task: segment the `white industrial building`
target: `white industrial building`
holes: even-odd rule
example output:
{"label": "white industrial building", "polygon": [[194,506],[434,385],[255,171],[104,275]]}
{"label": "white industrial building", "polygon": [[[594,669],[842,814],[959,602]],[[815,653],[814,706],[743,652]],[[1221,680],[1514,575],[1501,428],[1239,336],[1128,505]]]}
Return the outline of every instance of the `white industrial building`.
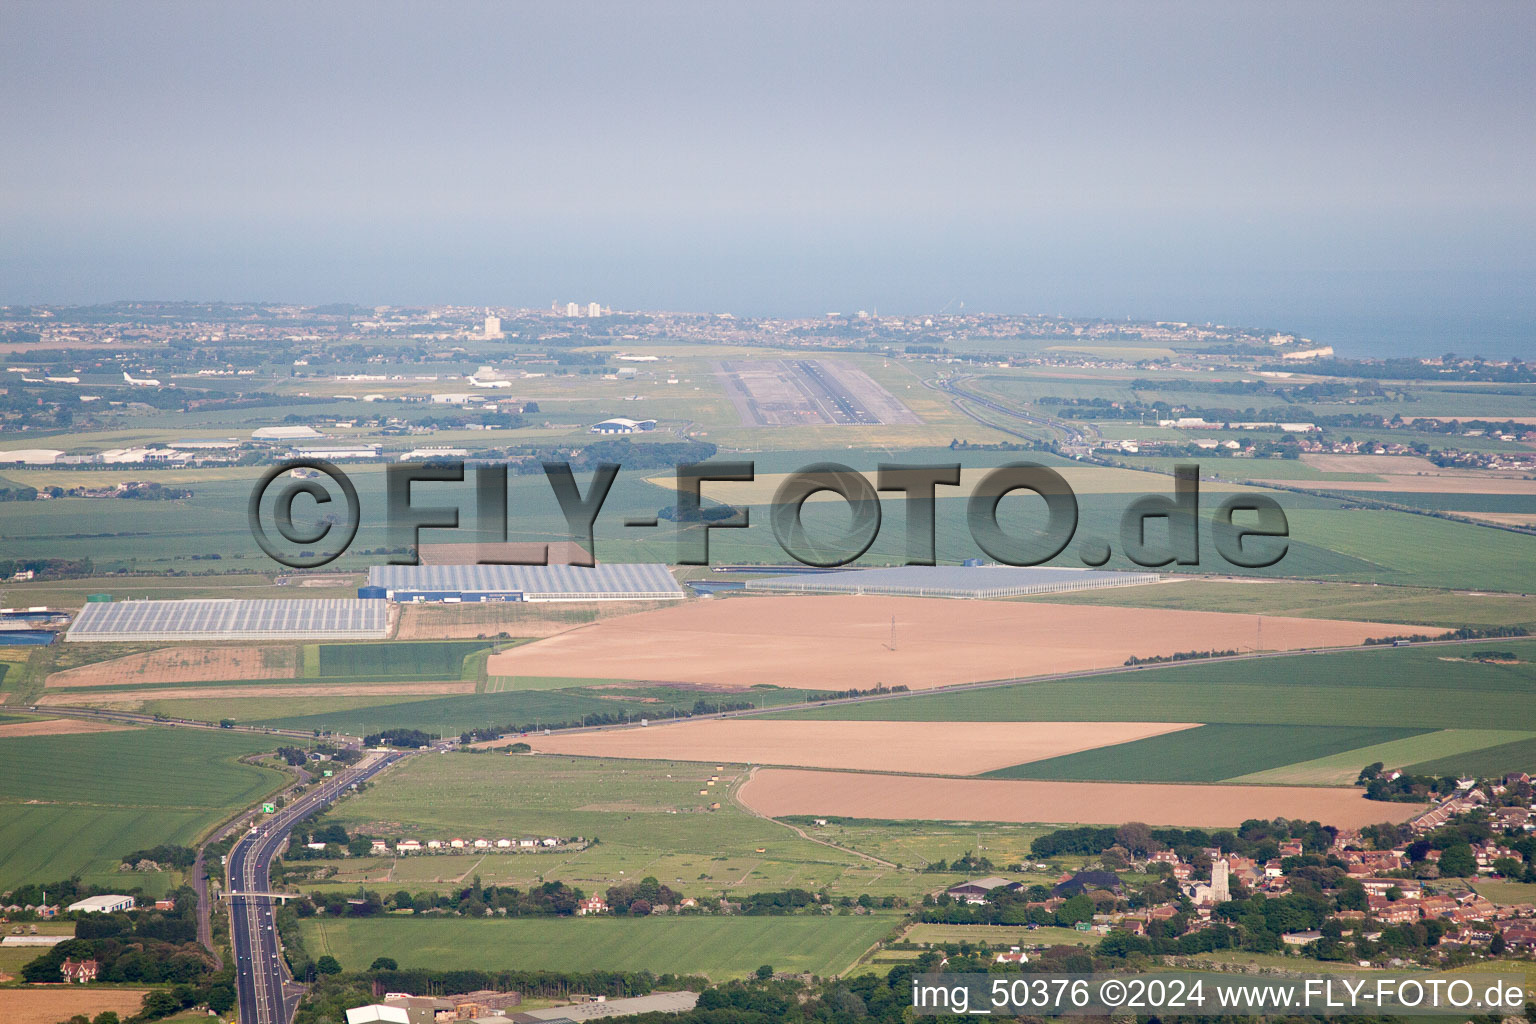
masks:
{"label": "white industrial building", "polygon": [[596,423],[589,429],[589,433],[608,434],[627,434],[652,431],[656,426],[656,419],[637,420],[620,417],[616,417]]}
{"label": "white industrial building", "polygon": [[110,913],[135,909],[136,903],[135,897],[131,896],[114,894],[89,897],[71,904],[66,908],[66,912]]}

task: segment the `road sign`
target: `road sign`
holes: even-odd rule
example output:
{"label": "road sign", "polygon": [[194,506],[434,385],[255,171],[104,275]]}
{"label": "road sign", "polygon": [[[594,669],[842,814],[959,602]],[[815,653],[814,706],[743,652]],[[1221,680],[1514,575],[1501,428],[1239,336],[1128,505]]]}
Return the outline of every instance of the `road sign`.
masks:
{"label": "road sign", "polygon": [[329,778],[333,776],[333,771],[329,770],[325,770],[323,774],[325,778]]}
{"label": "road sign", "polygon": [[262,803],[262,812],[268,814],[275,813],[277,809],[274,803]]}

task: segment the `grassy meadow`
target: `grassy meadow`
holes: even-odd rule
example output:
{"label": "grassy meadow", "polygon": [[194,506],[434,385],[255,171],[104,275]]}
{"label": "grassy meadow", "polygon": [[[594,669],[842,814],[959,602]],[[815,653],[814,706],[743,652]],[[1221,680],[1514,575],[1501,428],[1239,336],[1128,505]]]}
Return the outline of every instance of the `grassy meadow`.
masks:
{"label": "grassy meadow", "polygon": [[780,971],[810,972],[825,976],[843,973],[898,923],[894,914],[763,917],[734,916],[475,920],[386,918],[360,919],[311,918],[301,924],[305,947],[312,956],[333,955],[348,970],[361,970],[377,956],[391,956],[404,967],[581,971],[601,965],[603,969],[701,974],[717,981],[746,976],[765,963]]}
{"label": "grassy meadow", "polygon": [[[0,739],[0,890],[21,881],[48,881],[76,873],[101,884],[123,883],[115,868],[121,854],[165,842],[187,843],[236,809],[249,806],[284,783],[285,776],[273,770],[236,761],[242,755],[274,748],[271,738],[211,731],[164,728],[143,728],[116,732]],[[133,884],[160,885],[170,882],[166,875],[133,875]]]}

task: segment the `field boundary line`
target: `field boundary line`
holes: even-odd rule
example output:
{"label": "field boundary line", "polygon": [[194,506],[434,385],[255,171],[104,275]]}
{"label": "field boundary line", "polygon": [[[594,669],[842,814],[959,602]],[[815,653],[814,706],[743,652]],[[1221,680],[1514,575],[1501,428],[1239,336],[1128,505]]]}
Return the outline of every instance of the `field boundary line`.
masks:
{"label": "field boundary line", "polygon": [[772,822],[788,829],[804,840],[849,854],[894,870],[900,870],[897,864],[830,841],[821,839],[808,834],[804,829],[755,810],[740,800],[738,795],[740,788],[752,779],[757,771],[757,766],[750,766],[744,779],[734,784],[728,794],[732,804],[753,816],[763,820]]}

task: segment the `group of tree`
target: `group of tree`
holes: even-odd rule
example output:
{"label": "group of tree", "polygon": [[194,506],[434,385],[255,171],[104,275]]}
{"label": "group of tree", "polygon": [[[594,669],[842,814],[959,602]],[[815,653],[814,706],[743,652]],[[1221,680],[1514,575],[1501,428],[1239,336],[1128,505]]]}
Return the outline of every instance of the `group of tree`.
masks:
{"label": "group of tree", "polygon": [[59,983],[62,979],[61,966],[66,958],[95,960],[99,965],[99,983],[148,984],[163,986],[148,994],[141,1011],[122,1020],[121,1024],[139,1024],[168,1016],[189,1007],[204,1006],[218,1014],[228,1013],[235,1005],[232,966],[219,967],[214,957],[197,942],[196,892],[186,886],[172,892],[173,909],[142,908],[131,911],[83,916],[76,924],[75,937],[50,948],[21,968],[22,980],[29,983]]}

